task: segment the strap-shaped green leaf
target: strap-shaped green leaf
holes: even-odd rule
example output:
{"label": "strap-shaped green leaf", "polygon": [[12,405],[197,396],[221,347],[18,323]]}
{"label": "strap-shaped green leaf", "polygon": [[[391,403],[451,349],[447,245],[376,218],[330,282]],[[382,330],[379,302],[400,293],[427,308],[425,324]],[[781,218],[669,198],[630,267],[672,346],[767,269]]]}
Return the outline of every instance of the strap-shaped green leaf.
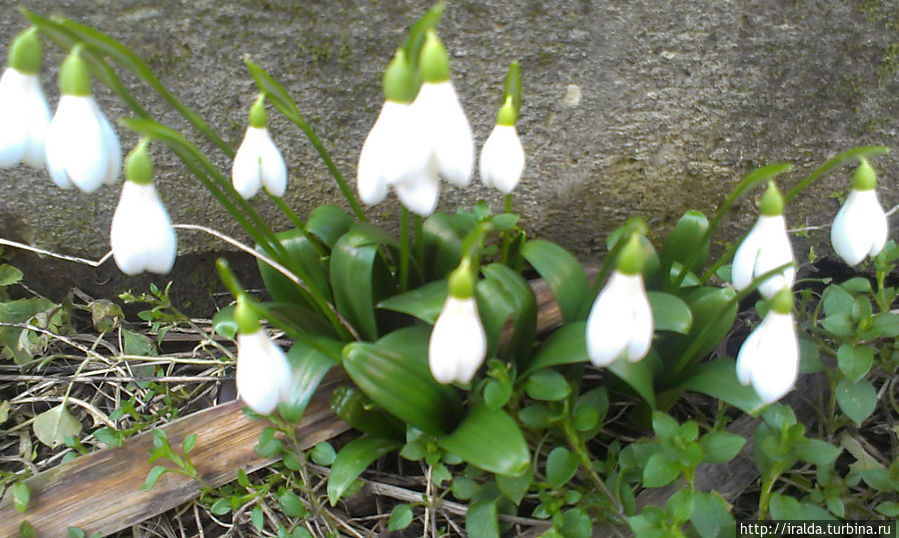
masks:
{"label": "strap-shaped green leaf", "polygon": [[334,506],[364,470],[380,457],[400,447],[401,443],[394,440],[375,437],[361,437],[350,442],[341,449],[332,464],[327,486],[328,496],[330,504]]}
{"label": "strap-shaped green leaf", "polygon": [[708,256],[709,242],[704,238],[709,226],[709,221],[702,212],[695,210],[688,210],[680,219],[665,242],[660,255],[660,261],[662,274],[670,276],[672,264],[676,261],[683,265],[689,258],[693,258],[691,266],[686,269],[693,272],[694,267],[702,268],[705,264]]}
{"label": "strap-shaped green leaf", "polygon": [[390,297],[378,303],[377,307],[388,310],[408,314],[429,324],[434,324],[442,309],[448,293],[446,280],[437,280],[401,294]]}
{"label": "strap-shaped green leaf", "polygon": [[287,399],[278,404],[278,411],[282,418],[294,423],[298,423],[302,417],[308,403],[324,376],[336,362],[332,358],[302,342],[295,342],[287,354],[291,372],[290,390]]}
{"label": "strap-shaped green leaf", "polygon": [[566,322],[575,321],[581,309],[583,301],[587,298],[589,290],[589,284],[582,266],[571,254],[561,247],[551,242],[540,240],[533,240],[526,243],[521,253],[547,283],[560,307],[563,318]]}
{"label": "strap-shaped green leaf", "polygon": [[438,440],[438,446],[458,456],[473,466],[496,474],[518,476],[524,473],[530,464],[530,455],[523,434],[515,421],[502,410],[492,410],[485,406],[479,405],[474,407],[451,434]]}
{"label": "strap-shaped green leaf", "polygon": [[465,238],[474,227],[475,221],[458,218],[453,218],[443,213],[436,213],[428,218],[423,225],[423,242],[425,250],[424,270],[428,280],[444,278],[460,264],[462,253],[462,246]]}
{"label": "strap-shaped green leaf", "polygon": [[689,378],[677,387],[676,391],[696,391],[717,398],[749,414],[755,414],[762,410],[766,405],[751,386],[743,386],[736,377],[736,361],[728,357],[723,357],[706,364],[696,370],[696,374]]}
{"label": "strap-shaped green leaf", "polygon": [[[690,309],[693,319],[693,323],[688,334],[661,334],[655,347],[666,365],[673,366],[692,345],[695,350],[690,359],[707,355],[729,332],[736,318],[738,306],[735,301],[728,306],[737,293],[730,287],[719,288],[707,286],[689,290],[683,297]],[[701,337],[703,341],[695,343],[693,341]],[[673,378],[669,381],[676,382]]]}
{"label": "strap-shaped green leaf", "polygon": [[831,171],[845,164],[853,162],[863,158],[886,153],[889,148],[882,146],[877,145],[873,146],[864,146],[851,149],[839,154],[826,162],[815,170],[791,189],[784,196],[784,203],[788,202],[814,181]]}
{"label": "strap-shaped green leaf", "polygon": [[310,214],[306,223],[306,230],[320,239],[326,245],[331,249],[339,238],[349,230],[355,221],[341,209],[332,205],[322,205],[315,208]]}
{"label": "strap-shaped green leaf", "polygon": [[354,387],[348,386],[340,386],[333,391],[330,398],[330,404],[332,409],[339,418],[356,429],[373,436],[403,440],[405,433],[404,425],[394,417],[387,414],[379,408],[367,397]]}
{"label": "strap-shaped green leaf", "polygon": [[428,364],[428,343],[430,332],[428,327],[418,326],[398,330],[387,335],[375,344],[356,342],[345,345],[343,352],[343,365],[347,372],[362,392],[378,405],[401,420],[431,434],[441,435],[453,430],[463,412],[459,396],[452,387],[438,384],[432,377]]}
{"label": "strap-shaped green leaf", "polygon": [[653,321],[654,329],[658,331],[669,331],[683,334],[687,334],[692,326],[693,321],[693,317],[688,305],[681,299],[677,296],[662,292],[650,291],[647,295],[653,315]]}
{"label": "strap-shaped green leaf", "polygon": [[508,352],[523,366],[530,360],[536,332],[536,318],[537,306],[533,291],[527,281],[521,275],[504,265],[495,263],[481,268],[486,278],[478,283],[476,293],[479,310],[488,338],[488,356],[494,355],[501,331],[507,320],[511,318],[513,331],[508,346]]}
{"label": "strap-shaped green leaf", "polygon": [[[323,297],[330,298],[331,294],[325,269],[315,249],[304,235],[301,230],[294,228],[276,234],[277,239],[295,266],[302,269],[303,274],[299,275],[305,284]],[[306,291],[299,287],[285,276],[262,260],[257,259],[257,264],[264,283],[271,296],[276,302],[302,304],[314,309],[315,303]],[[269,256],[274,255],[267,250],[257,246],[258,250]]]}
{"label": "strap-shaped green leaf", "polygon": [[442,2],[438,2],[420,18],[410,29],[406,43],[404,45],[404,52],[413,69],[417,68],[418,62],[418,57],[428,30],[432,29],[436,30],[446,5]]}

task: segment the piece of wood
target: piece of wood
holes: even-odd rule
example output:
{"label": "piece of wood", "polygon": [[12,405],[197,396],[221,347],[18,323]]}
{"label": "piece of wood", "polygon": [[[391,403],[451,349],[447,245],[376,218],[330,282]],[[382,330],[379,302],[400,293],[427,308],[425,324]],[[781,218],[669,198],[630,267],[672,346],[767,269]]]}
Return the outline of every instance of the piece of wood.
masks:
{"label": "piece of wood", "polygon": [[[26,519],[36,530],[38,536],[65,537],[67,527],[79,527],[89,535],[96,532],[105,535],[133,525],[193,499],[200,494],[201,484],[188,477],[174,473],[166,473],[149,492],[139,491],[148,473],[155,464],[173,464],[165,461],[147,462],[152,443],[151,431],[127,440],[123,447],[105,449],[79,457],[29,478],[26,482],[32,495],[27,514],[22,515],[13,508],[11,487],[0,503],[0,537],[17,536],[20,523]],[[184,417],[161,427],[177,451],[186,435],[197,434],[197,443],[190,456],[201,477],[213,487],[235,480],[239,469],[249,473],[277,460],[261,458],[254,450],[259,434],[269,423],[265,420],[251,421],[243,415],[243,402],[232,401]],[[305,450],[350,428],[330,410],[328,401],[332,388],[348,380],[341,372],[326,379],[310,402],[297,431],[298,440]]]}

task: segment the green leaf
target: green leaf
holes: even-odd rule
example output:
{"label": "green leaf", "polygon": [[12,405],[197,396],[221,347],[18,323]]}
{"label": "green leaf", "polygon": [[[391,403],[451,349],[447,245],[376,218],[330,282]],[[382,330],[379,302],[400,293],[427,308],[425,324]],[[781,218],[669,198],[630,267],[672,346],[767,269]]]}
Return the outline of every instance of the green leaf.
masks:
{"label": "green leaf", "polygon": [[636,362],[632,362],[625,360],[617,360],[610,364],[606,369],[628,385],[647,402],[654,409],[656,402],[653,378],[653,374],[650,357],[655,353],[651,351],[650,356]]}
{"label": "green leaf", "polygon": [[363,231],[357,228],[363,223],[358,223],[337,241],[331,254],[330,272],[336,306],[365,339],[373,341],[378,338],[378,333],[374,307],[377,301],[391,293],[391,286],[387,284],[386,268],[376,263],[378,244],[369,242]]}
{"label": "green leaf", "polygon": [[121,331],[123,346],[123,352],[127,355],[146,357],[158,356],[156,347],[152,339],[142,334],[131,331],[123,328]]}
{"label": "green leaf", "polygon": [[426,35],[429,30],[435,30],[439,24],[442,14],[446,5],[440,2],[431,7],[424,15],[422,15],[410,29],[408,37],[404,45],[404,51],[407,59],[410,63],[410,67],[417,68],[421,49],[424,43]]}
{"label": "green leaf", "polygon": [[186,436],[182,443],[182,453],[187,454],[195,447],[197,440],[197,434],[191,434]]}
{"label": "green leaf", "polygon": [[839,284],[844,289],[850,292],[867,294],[872,292],[871,282],[867,278],[861,277],[854,277]]}
{"label": "green leaf", "polygon": [[821,324],[824,329],[833,335],[839,337],[846,337],[851,336],[854,332],[854,326],[849,314],[842,313],[829,316],[821,320]]}
{"label": "green leaf", "polygon": [[658,331],[669,331],[687,335],[692,327],[693,317],[689,307],[685,302],[676,296],[667,293],[652,291],[647,293],[653,317],[654,329]]}
{"label": "green leaf", "polygon": [[27,485],[24,481],[17,481],[13,487],[13,496],[14,506],[17,511],[23,514],[26,514],[31,497],[30,491]]}
{"label": "green leaf", "polygon": [[579,437],[585,440],[591,439],[600,432],[609,407],[609,399],[606,387],[599,387],[581,394],[575,402],[572,421],[572,425],[579,433]]}
{"label": "green leaf", "polygon": [[[31,298],[0,302],[0,322],[20,324],[28,322],[32,317],[55,307],[54,303],[42,298]],[[6,353],[10,355],[18,365],[30,360],[31,356],[27,351],[19,349],[19,342],[23,329],[12,327],[0,327],[0,344]]]}
{"label": "green leaf", "polygon": [[646,487],[660,487],[666,485],[676,479],[679,474],[680,469],[678,463],[671,458],[667,453],[662,452],[658,452],[650,457],[643,470],[643,485]]}
{"label": "green leaf", "polygon": [[287,354],[291,375],[288,396],[278,404],[278,411],[282,418],[290,422],[299,423],[307,405],[323,378],[335,363],[332,358],[302,342],[296,341],[291,347]]}
{"label": "green leaf", "polygon": [[521,501],[529,489],[534,477],[534,470],[532,465],[528,465],[526,470],[522,475],[515,477],[504,475],[495,475],[495,481],[497,486],[502,493],[516,505],[520,505]]}
{"label": "green leaf", "polygon": [[792,520],[801,519],[800,511],[801,509],[799,501],[793,497],[788,495],[783,495],[776,492],[772,494],[770,501],[770,514],[772,519],[785,520]]}
{"label": "green leaf", "polygon": [[403,421],[429,433],[438,435],[451,431],[462,414],[462,407],[458,395],[452,387],[438,384],[431,375],[427,361],[429,328],[420,326],[397,330],[389,334],[374,344],[356,342],[348,344],[343,351],[343,366],[358,388],[381,407]]}
{"label": "green leaf", "polygon": [[19,527],[19,534],[20,538],[36,538],[36,531],[32,525],[26,520],[23,520]]}
{"label": "green leaf", "polygon": [[674,262],[684,263],[691,261],[691,267],[687,268],[688,272],[705,265],[709,247],[708,241],[704,239],[709,227],[709,221],[702,212],[695,210],[688,210],[680,219],[665,242],[660,255],[660,263],[663,274],[669,274],[668,270]]}
{"label": "green leaf", "polygon": [[755,414],[762,410],[766,405],[751,386],[743,386],[736,377],[736,362],[728,357],[723,357],[702,365],[695,373],[680,385],[676,390],[700,392],[719,399],[749,414]]}
{"label": "green leaf", "polygon": [[716,464],[725,463],[733,459],[740,451],[746,443],[746,439],[739,435],[723,431],[712,431],[705,434],[700,438],[699,442],[703,455],[703,460],[707,462]]}
{"label": "green leaf", "polygon": [[673,522],[677,525],[684,523],[690,519],[694,509],[694,491],[687,489],[675,492],[668,500],[666,504],[666,510]]}
{"label": "green leaf", "polygon": [[507,319],[511,318],[513,331],[509,343],[509,352],[521,365],[530,358],[536,334],[536,318],[537,308],[535,296],[529,284],[522,276],[505,265],[494,263],[482,268],[482,272],[486,278],[478,282],[476,293],[479,312],[488,338],[488,356],[494,355],[499,339],[500,333]]}
{"label": "green leaf", "polygon": [[693,323],[687,335],[664,333],[658,337],[654,347],[666,364],[674,364],[681,360],[685,360],[682,356],[692,347],[691,357],[686,358],[691,362],[708,355],[731,330],[737,313],[738,305],[733,299],[737,294],[731,287],[719,288],[706,286],[685,291],[683,298],[689,307],[692,314]]}
{"label": "green leaf", "polygon": [[566,364],[585,362],[589,360],[586,344],[586,323],[582,321],[566,324],[555,331],[545,340],[537,350],[532,361],[518,378],[523,379],[531,373],[540,369]]}
{"label": "green leaf", "polygon": [[842,451],[842,449],[822,440],[816,439],[806,439],[799,446],[798,454],[801,459],[810,463],[821,466],[828,465],[835,461]]}
{"label": "green leaf", "polygon": [[460,500],[466,500],[472,498],[479,491],[481,486],[474,480],[466,476],[459,475],[453,479],[452,488],[452,492],[455,497]]}
{"label": "green leaf", "polygon": [[846,379],[842,379],[838,384],[836,388],[837,401],[842,411],[852,420],[859,425],[873,413],[878,400],[876,391],[870,383],[864,380],[856,382],[852,382]]}
{"label": "green leaf", "polygon": [[579,462],[577,456],[573,454],[566,448],[561,446],[556,446],[549,454],[546,461],[546,471],[547,483],[553,488],[557,489],[562,487],[573,477],[577,470]]}
{"label": "green leaf", "polygon": [[32,428],[35,434],[40,441],[51,448],[55,448],[64,443],[66,437],[78,435],[82,429],[81,422],[69,413],[64,404],[61,404],[36,416],[32,424]]}
{"label": "green leaf", "polygon": [[294,493],[287,491],[278,498],[279,505],[283,513],[289,517],[298,517],[303,518],[307,517],[309,513],[298,496]]}
{"label": "green leaf", "polygon": [[563,248],[553,243],[541,240],[533,240],[527,242],[522,250],[523,256],[546,282],[559,305],[563,318],[567,322],[575,321],[581,309],[582,304],[589,295],[589,284],[583,268],[577,260]]}
{"label": "green leaf", "polygon": [[398,531],[404,529],[410,525],[413,519],[413,513],[412,506],[408,504],[398,504],[391,511],[388,522],[388,531]]}
{"label": "green leaf", "polygon": [[85,532],[81,529],[76,527],[70,527],[72,526],[66,528],[68,538],[85,538],[86,536]]}
{"label": "green leaf", "polygon": [[491,409],[501,409],[509,400],[513,391],[513,387],[511,382],[500,382],[496,380],[490,380],[484,385],[483,394],[484,403]]}
{"label": "green leaf", "polygon": [[336,457],[336,452],[332,445],[326,440],[315,445],[310,454],[310,456],[313,462],[319,465],[328,466],[332,465]]}
{"label": "green leaf", "polygon": [[593,530],[592,521],[590,517],[583,508],[572,508],[563,513],[561,529],[561,535],[567,538],[590,538]]}
{"label": "green leaf", "polygon": [[157,465],[152,468],[148,474],[143,484],[140,489],[142,491],[147,491],[151,490],[162,475],[168,472],[171,472],[171,470],[161,465]]}
{"label": "green leaf", "polygon": [[0,267],[0,286],[8,286],[19,282],[23,277],[23,273],[18,269],[8,264],[2,264]]}
{"label": "green leaf", "polygon": [[869,338],[893,338],[899,335],[899,315],[888,312],[882,312],[872,316],[872,327],[870,331],[870,335],[866,334],[862,337]]}
{"label": "green leaf", "polygon": [[232,304],[216,312],[212,319],[212,327],[213,331],[221,336],[232,340],[236,338],[237,332],[237,325],[233,318],[234,305]]}
{"label": "green leaf", "polygon": [[364,436],[350,442],[339,451],[331,467],[331,471],[328,480],[327,491],[330,504],[334,506],[361,473],[372,463],[380,457],[399,448],[402,444],[391,439]]}
{"label": "green leaf", "polygon": [[408,314],[431,325],[435,323],[444,305],[447,295],[447,280],[437,280],[401,294],[395,295],[379,302],[376,306],[379,308]]}
{"label": "green leaf", "polygon": [[524,436],[515,421],[502,410],[492,410],[483,405],[473,407],[457,428],[451,434],[438,439],[438,446],[458,456],[475,467],[498,474],[517,476],[525,472],[530,462],[530,456]]}
{"label": "green leaf", "polygon": [[677,421],[667,414],[659,411],[654,411],[652,414],[652,424],[653,430],[660,439],[672,440],[677,433],[679,428]]}
{"label": "green leaf", "polygon": [[544,429],[550,424],[552,415],[551,411],[544,405],[538,404],[525,407],[518,411],[519,419],[526,427],[534,429]]}
{"label": "green leaf", "polygon": [[437,213],[430,216],[423,225],[423,241],[425,248],[425,258],[421,261],[424,267],[427,281],[444,278],[454,269],[458,266],[461,260],[462,246],[464,239],[473,228],[475,224],[473,220],[464,223],[443,213]]}
{"label": "green leaf", "polygon": [[373,436],[403,440],[405,433],[405,428],[397,419],[387,414],[379,408],[367,397],[355,388],[347,386],[340,386],[333,391],[330,400],[331,407],[339,418],[356,429]]}
{"label": "green leaf", "polygon": [[891,501],[887,501],[879,504],[874,509],[879,513],[885,515],[886,517],[895,519],[899,514],[899,503]]}
{"label": "green leaf", "polygon": [[525,390],[528,395],[535,400],[554,401],[559,401],[567,397],[571,391],[571,387],[568,383],[567,379],[561,374],[553,370],[546,369],[535,372],[529,377],[525,386]]}
{"label": "green leaf", "polygon": [[497,502],[501,496],[495,487],[487,487],[479,494],[469,506],[466,516],[466,529],[468,536],[490,538],[500,538],[498,520],[498,515]]}
{"label": "green leaf", "polygon": [[333,205],[326,205],[317,206],[310,214],[306,223],[306,230],[320,239],[326,245],[331,249],[339,238],[349,230],[355,221],[341,209]]}
{"label": "green leaf", "polygon": [[231,500],[227,497],[223,497],[216,500],[209,509],[212,514],[217,515],[223,515],[231,512],[232,508]]}
{"label": "green leaf", "polygon": [[[316,292],[322,297],[329,298],[331,293],[325,268],[314,247],[304,235],[300,229],[295,228],[274,234],[286,252],[289,259],[302,272],[297,275],[307,287]],[[265,262],[257,258],[257,265],[264,284],[273,300],[278,303],[297,304],[315,309],[316,305],[308,292],[299,287],[279,271],[275,269]],[[256,250],[271,258],[275,258],[274,254],[267,249],[257,245]]]}
{"label": "green leaf", "polygon": [[839,285],[834,284],[826,288],[822,296],[822,306],[824,311],[827,316],[831,316],[841,314],[850,314],[854,301],[853,295]]}
{"label": "green leaf", "polygon": [[701,538],[735,538],[735,520],[731,514],[729,505],[716,492],[708,493],[696,491],[694,495],[694,506],[690,520]]}
{"label": "green leaf", "polygon": [[845,164],[854,162],[861,158],[886,153],[888,148],[881,146],[863,146],[854,148],[839,154],[826,162],[815,170],[791,189],[784,196],[784,201],[788,202],[813,182],[830,171],[842,166]]}
{"label": "green leaf", "polygon": [[868,372],[873,364],[874,358],[874,353],[872,349],[865,345],[852,345],[843,343],[839,348],[837,355],[839,368],[849,381],[855,382],[861,380]]}
{"label": "green leaf", "polygon": [[259,505],[255,505],[251,511],[251,522],[253,526],[257,531],[261,532],[264,528],[264,523],[265,523],[263,511]]}

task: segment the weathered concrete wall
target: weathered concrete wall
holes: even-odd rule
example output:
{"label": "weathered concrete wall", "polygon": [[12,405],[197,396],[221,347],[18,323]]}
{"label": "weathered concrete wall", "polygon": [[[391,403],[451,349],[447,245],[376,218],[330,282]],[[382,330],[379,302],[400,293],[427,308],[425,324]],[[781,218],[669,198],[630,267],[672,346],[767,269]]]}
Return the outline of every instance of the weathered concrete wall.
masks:
{"label": "weathered concrete wall", "polygon": [[[794,1],[568,0],[509,2],[449,2],[439,31],[451,54],[454,79],[480,145],[490,131],[508,61],[520,59],[525,88],[520,129],[528,156],[524,180],[514,198],[532,235],[557,241],[590,263],[602,256],[605,232],[637,212],[665,230],[689,207],[711,212],[737,180],[757,166],[788,160],[798,166],[783,182],[791,185],[828,157],[853,146],[874,143],[896,146],[899,120],[899,3],[869,0]],[[39,13],[61,13],[107,32],[145,58],[167,86],[236,146],[240,141],[255,88],[240,59],[247,54],[278,78],[290,91],[348,178],[353,178],[359,149],[381,105],[379,75],[409,26],[429,4],[420,2],[203,0],[60,2],[34,0],[23,3]],[[91,195],[55,189],[47,175],[23,168],[0,172],[0,235],[75,255],[101,256],[107,249],[108,227],[119,194],[116,187]],[[287,199],[302,215],[321,202],[340,202],[340,195],[314,151],[298,130],[273,113],[272,126],[292,175]],[[160,189],[175,222],[207,224],[243,238],[229,217],[170,154],[155,147]],[[840,205],[830,194],[847,188],[848,169],[823,181],[787,212],[792,227],[828,224]],[[499,207],[500,194],[477,185],[465,191],[446,186],[438,209],[446,210],[484,198]],[[882,182],[881,198],[887,209],[899,202],[896,155],[876,159]],[[122,75],[155,116],[177,127],[184,123],[153,94]],[[4,33],[0,50],[5,56],[7,40],[25,25],[11,3],[6,1],[0,19]],[[55,105],[55,77],[62,54],[52,45],[45,46],[45,86]],[[754,196],[743,202],[725,227],[732,233],[748,228],[755,216]],[[222,248],[213,239],[181,232],[181,251],[201,253]],[[378,220],[395,227],[398,206],[392,201],[368,210]],[[106,89],[99,90],[102,108],[111,116],[129,114]],[[284,227],[288,224],[262,196],[254,203]],[[227,171],[230,167],[222,153],[207,145],[208,154]],[[130,147],[137,138],[120,128],[124,147]],[[830,252],[820,234],[818,252]]]}

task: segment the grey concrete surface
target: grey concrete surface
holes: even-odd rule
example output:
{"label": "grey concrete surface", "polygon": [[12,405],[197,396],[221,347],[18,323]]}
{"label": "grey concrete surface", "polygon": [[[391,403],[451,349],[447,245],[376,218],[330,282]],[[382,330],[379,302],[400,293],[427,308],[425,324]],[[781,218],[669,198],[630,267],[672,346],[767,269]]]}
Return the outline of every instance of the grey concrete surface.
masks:
{"label": "grey concrete surface", "polygon": [[[491,129],[508,61],[520,59],[524,88],[520,130],[528,157],[524,178],[514,197],[529,235],[556,241],[590,264],[603,256],[605,234],[633,214],[644,214],[660,238],[689,207],[711,212],[740,178],[756,167],[786,160],[797,166],[782,182],[787,188],[832,155],[853,146],[877,143],[896,147],[899,118],[899,3],[890,1],[576,0],[449,2],[439,32],[449,49],[455,82],[480,147]],[[330,2],[180,0],[64,1],[31,0],[21,3],[41,14],[62,14],[105,31],[145,58],[163,82],[235,146],[240,142],[255,88],[241,61],[248,54],[288,88],[345,174],[354,179],[357,154],[381,104],[379,75],[408,28],[430,3],[346,0]],[[90,195],[55,189],[46,173],[23,168],[0,171],[0,236],[74,255],[100,257],[108,248],[108,229],[118,196],[118,187]],[[273,135],[285,156],[291,176],[287,200],[302,216],[321,202],[341,203],[340,194],[314,151],[298,130],[271,112]],[[158,147],[154,149],[160,191],[175,222],[205,224],[243,238],[236,225],[171,154]],[[840,204],[831,194],[847,190],[850,169],[828,176],[788,209],[790,227],[829,225]],[[501,196],[476,182],[467,191],[446,185],[438,209],[449,210],[483,199],[500,208]],[[185,123],[153,93],[124,72],[121,77],[159,120],[184,129]],[[873,161],[881,176],[881,200],[888,209],[899,202],[896,178],[899,168],[895,153]],[[759,193],[753,193],[725,220],[725,238],[751,227]],[[0,3],[1,52],[5,57],[7,41],[26,25],[11,2]],[[225,247],[211,238],[179,231],[180,251],[201,256]],[[55,77],[62,54],[54,45],[45,45],[44,85],[55,107]],[[803,259],[811,243],[819,254],[830,254],[825,232],[815,231],[797,244],[797,256]],[[387,227],[396,227],[399,206],[392,200],[367,211]],[[99,88],[99,101],[110,118],[130,114],[107,89]],[[281,228],[288,225],[270,202],[260,197],[254,203]],[[208,155],[227,172],[230,163],[218,149],[204,143]],[[137,137],[119,127],[124,147],[131,147]],[[176,271],[197,271],[198,265],[184,262]],[[36,257],[15,255],[23,267]],[[137,280],[116,279],[126,287]]]}

